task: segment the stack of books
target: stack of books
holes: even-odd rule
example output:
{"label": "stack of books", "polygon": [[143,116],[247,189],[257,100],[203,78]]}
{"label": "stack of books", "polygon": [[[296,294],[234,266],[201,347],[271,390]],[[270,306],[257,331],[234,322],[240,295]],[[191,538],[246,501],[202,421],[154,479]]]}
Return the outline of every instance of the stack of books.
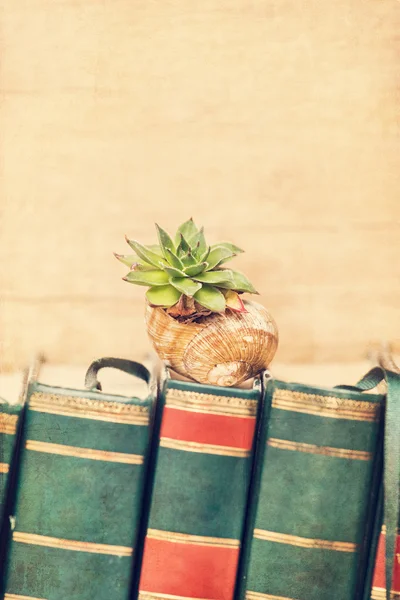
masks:
{"label": "stack of books", "polygon": [[[225,388],[175,380],[166,372],[157,386],[152,383],[141,396],[112,395],[96,390],[64,388],[43,384],[32,378],[19,405],[0,403],[0,505],[2,521],[2,597],[7,600],[219,600],[386,600],[384,558],[384,528],[379,524],[378,496],[381,485],[382,396],[342,390],[315,388],[256,378],[250,389]],[[392,598],[400,597],[400,567],[397,559],[392,585]]]}

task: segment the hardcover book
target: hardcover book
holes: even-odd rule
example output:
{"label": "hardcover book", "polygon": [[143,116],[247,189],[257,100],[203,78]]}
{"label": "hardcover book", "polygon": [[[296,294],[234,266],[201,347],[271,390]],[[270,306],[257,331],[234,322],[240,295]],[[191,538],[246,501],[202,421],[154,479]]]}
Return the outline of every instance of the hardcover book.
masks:
{"label": "hardcover book", "polygon": [[382,396],[334,389],[328,390],[270,380],[267,384],[251,498],[247,538],[243,555],[237,597],[242,600],[346,600],[358,598],[363,588],[370,532],[371,498],[375,496],[373,488],[378,479],[376,472],[380,463],[381,432],[380,421]]}
{"label": "hardcover book", "polygon": [[5,600],[24,600],[28,598],[36,600],[126,600],[130,597],[131,576],[135,558],[135,549],[142,506],[147,452],[150,438],[150,426],[155,389],[151,388],[146,398],[116,396],[94,391],[57,388],[32,381],[29,386],[24,427],[22,435],[15,505],[12,515],[13,529],[8,552]]}
{"label": "hardcover book", "polygon": [[192,599],[229,600],[233,598],[250,481],[253,441],[258,407],[260,399],[260,381],[256,381],[253,389],[224,388],[166,379],[161,395],[161,425],[153,467],[154,474],[140,583],[139,600]]}

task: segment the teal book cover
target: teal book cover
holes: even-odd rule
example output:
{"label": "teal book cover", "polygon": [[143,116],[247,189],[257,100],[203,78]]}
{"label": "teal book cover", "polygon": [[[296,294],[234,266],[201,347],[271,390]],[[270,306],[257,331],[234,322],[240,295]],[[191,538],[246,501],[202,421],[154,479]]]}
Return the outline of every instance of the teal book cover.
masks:
{"label": "teal book cover", "polygon": [[238,586],[237,600],[348,600],[357,598],[362,588],[367,550],[365,543],[370,531],[371,499],[377,490],[372,489],[378,480],[380,425],[382,396],[332,389],[315,388],[269,380],[266,385],[265,408],[261,423],[260,438],[251,499],[246,543]]}
{"label": "teal book cover", "polygon": [[22,433],[15,501],[10,515],[12,528],[8,549],[4,600],[24,600],[30,598],[37,600],[128,600],[136,554],[135,550],[142,508],[145,474],[155,393],[152,387],[143,398],[118,396],[95,391],[57,388],[32,381],[28,387],[25,421]]}

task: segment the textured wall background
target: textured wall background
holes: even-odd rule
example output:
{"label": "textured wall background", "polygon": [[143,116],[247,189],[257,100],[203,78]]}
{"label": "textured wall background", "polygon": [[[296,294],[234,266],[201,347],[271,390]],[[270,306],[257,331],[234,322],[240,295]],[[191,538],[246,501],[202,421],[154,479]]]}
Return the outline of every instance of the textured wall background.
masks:
{"label": "textured wall background", "polygon": [[400,349],[399,219],[400,163],[399,89],[400,77],[400,3],[395,0],[278,0],[20,0],[1,0],[1,167],[0,366],[5,371],[24,364],[35,349],[43,349],[52,361],[78,363],[106,353],[139,357],[149,348],[143,323],[143,290],[120,281],[125,271],[110,253],[125,251],[124,233],[148,243],[155,239],[154,220],[171,229],[191,215],[204,224],[212,242],[227,238],[248,250],[235,264],[251,278],[278,321],[281,333],[280,361],[356,360],[364,355],[367,343],[391,338]]}

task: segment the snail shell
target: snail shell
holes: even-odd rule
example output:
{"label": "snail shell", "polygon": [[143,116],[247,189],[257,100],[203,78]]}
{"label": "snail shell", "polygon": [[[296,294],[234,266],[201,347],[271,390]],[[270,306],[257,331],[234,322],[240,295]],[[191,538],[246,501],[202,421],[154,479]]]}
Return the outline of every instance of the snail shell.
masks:
{"label": "snail shell", "polygon": [[268,366],[275,354],[278,343],[278,331],[274,320],[264,307],[251,301],[244,301],[247,313],[228,312],[224,314],[213,313],[200,322],[182,323],[170,316],[164,309],[147,304],[146,313],[146,322],[149,336],[158,355],[176,372],[188,378],[201,383],[223,386],[237,385],[256,375]]}

